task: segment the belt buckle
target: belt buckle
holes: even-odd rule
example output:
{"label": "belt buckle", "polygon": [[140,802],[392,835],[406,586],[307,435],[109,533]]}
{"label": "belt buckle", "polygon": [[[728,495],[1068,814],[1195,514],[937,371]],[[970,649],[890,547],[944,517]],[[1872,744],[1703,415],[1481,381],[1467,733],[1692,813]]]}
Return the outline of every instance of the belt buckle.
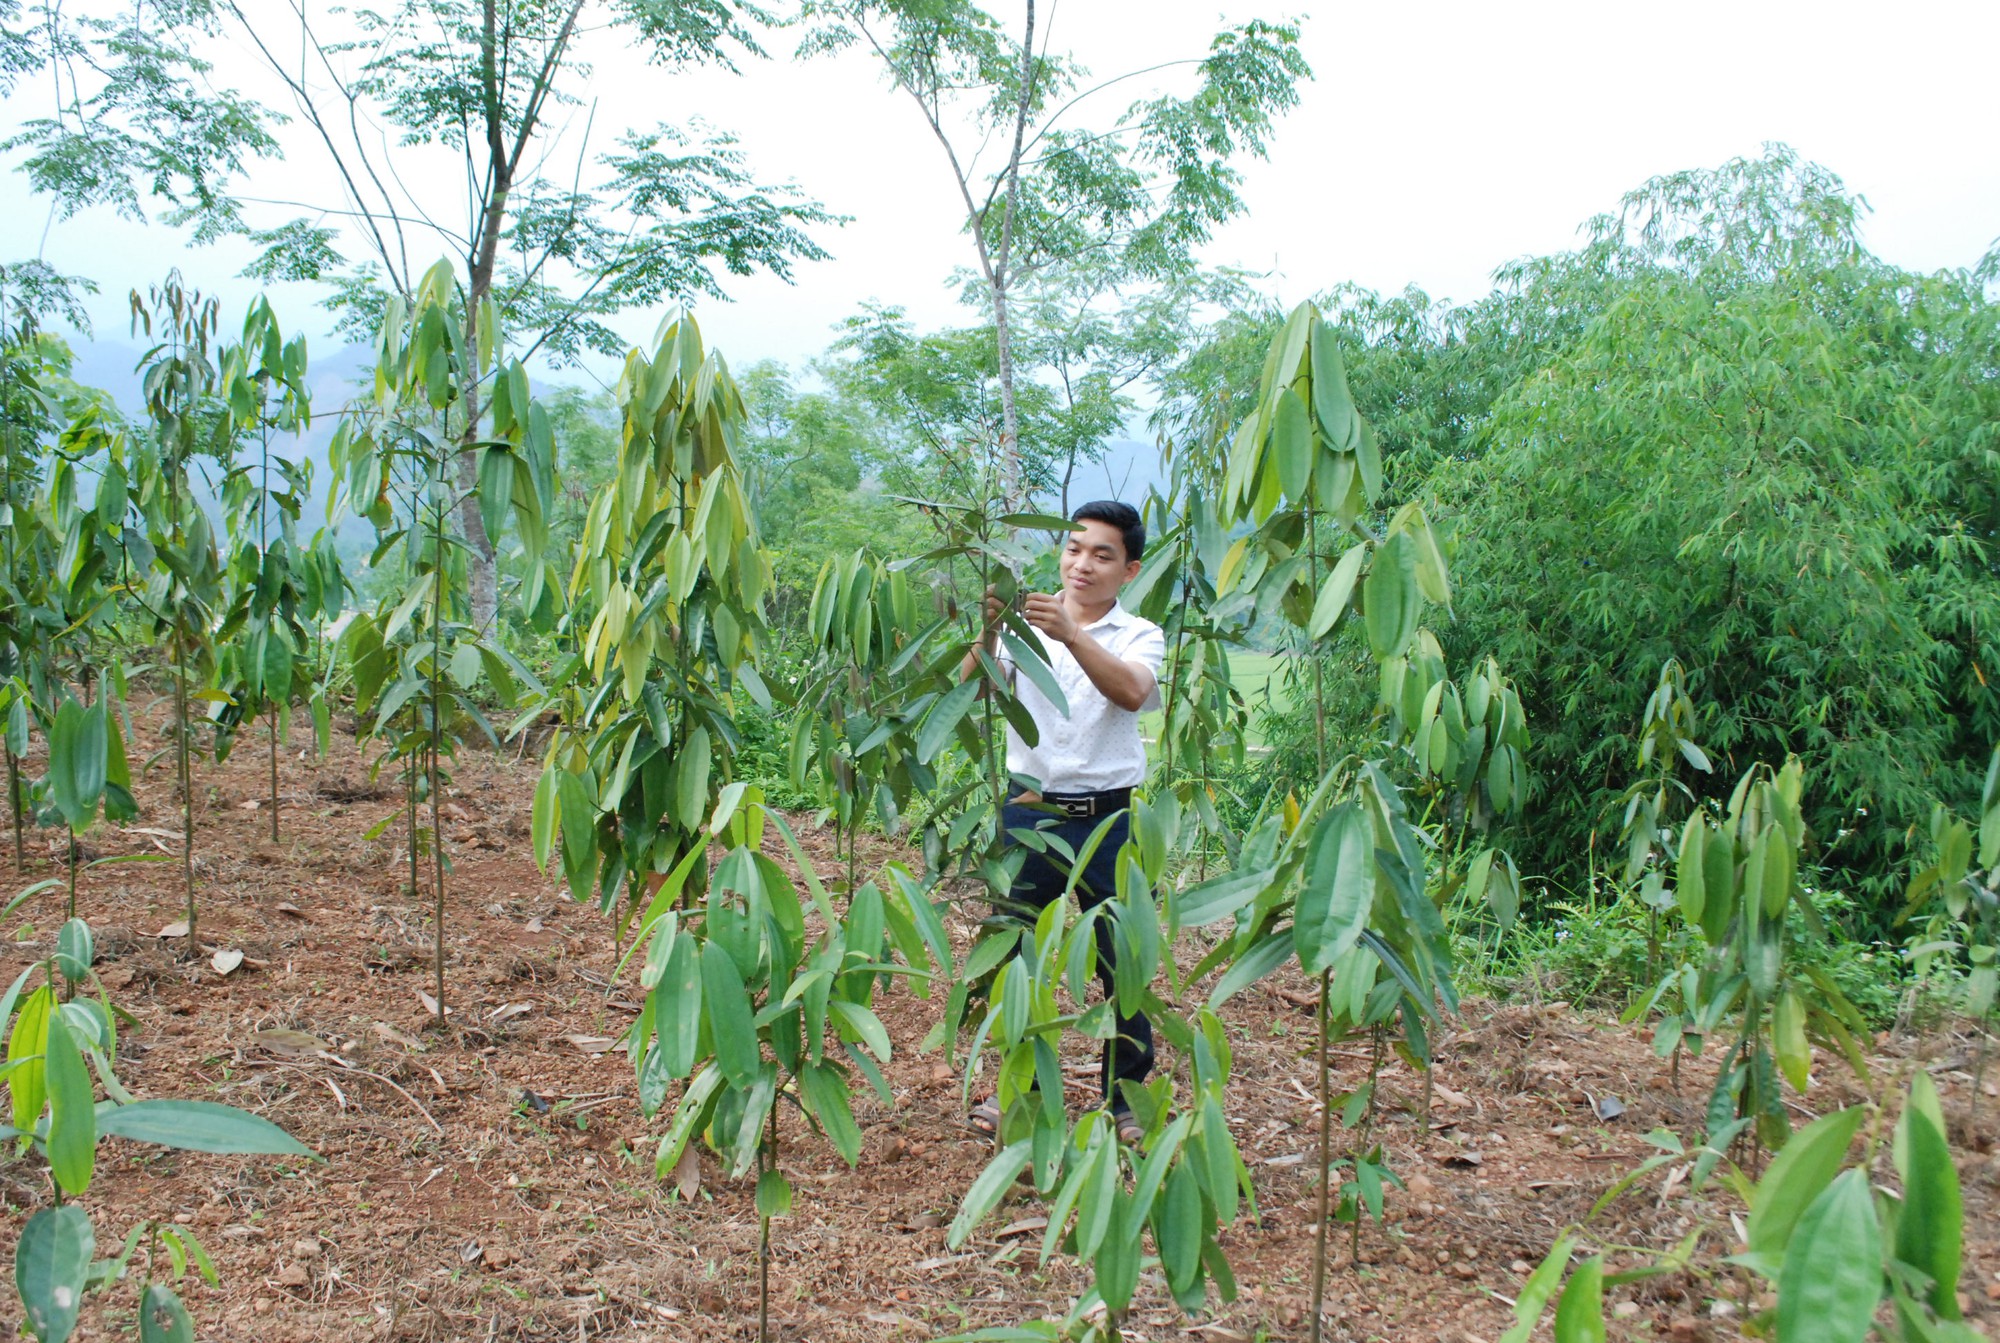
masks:
{"label": "belt buckle", "polygon": [[1060,799],[1057,804],[1068,818],[1073,820],[1090,819],[1095,815],[1095,799],[1086,797]]}

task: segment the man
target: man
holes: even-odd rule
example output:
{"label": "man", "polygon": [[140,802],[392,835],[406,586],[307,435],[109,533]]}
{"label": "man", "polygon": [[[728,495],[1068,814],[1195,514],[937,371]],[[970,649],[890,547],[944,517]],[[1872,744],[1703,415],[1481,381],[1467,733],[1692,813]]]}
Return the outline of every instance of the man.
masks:
{"label": "man", "polygon": [[[1165,653],[1162,629],[1120,607],[1118,592],[1139,573],[1146,533],[1138,511],[1119,501],[1098,501],[1081,505],[1071,517],[1081,528],[1069,534],[1060,554],[1061,594],[1028,594],[1024,618],[1039,633],[1068,708],[1066,716],[1025,676],[1013,677],[1015,693],[1038,727],[1039,741],[1032,749],[1009,727],[1007,760],[1010,776],[1031,786],[1003,809],[1003,828],[1011,845],[1014,831],[1036,831],[1058,838],[1076,854],[1106,816],[1118,817],[1088,862],[1076,888],[1085,910],[1115,896],[1116,859],[1129,834],[1128,812],[1131,790],[1145,779],[1147,761],[1137,717],[1159,706],[1157,676]],[[1152,1023],[1142,1014],[1117,1018],[1118,1036],[1104,1045],[1101,1078],[1105,1102],[1124,1142],[1144,1136],[1118,1089],[1122,1082],[1143,1083],[1153,1064]],[[1062,895],[1070,875],[1063,864],[1031,848],[1010,893],[1014,910],[1030,918]],[[1112,1000],[1114,943],[1108,917],[1096,922],[1097,967],[1107,1000]],[[1009,658],[997,644],[1000,604],[989,595],[987,647],[1004,666]],[[1000,1115],[990,1100],[973,1110],[970,1122],[982,1132],[996,1132]]]}

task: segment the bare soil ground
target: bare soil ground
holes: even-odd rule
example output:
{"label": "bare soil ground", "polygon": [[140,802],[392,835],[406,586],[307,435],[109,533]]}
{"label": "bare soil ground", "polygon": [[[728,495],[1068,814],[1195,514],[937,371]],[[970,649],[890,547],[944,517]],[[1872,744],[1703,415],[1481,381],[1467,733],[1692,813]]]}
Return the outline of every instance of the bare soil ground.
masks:
{"label": "bare soil ground", "polygon": [[[281,770],[281,839],[269,839],[264,742],[252,731],[225,765],[198,768],[198,938],[155,935],[182,915],[179,862],[104,866],[84,874],[79,909],[99,931],[100,973],[142,1026],[126,1037],[119,1073],[138,1095],[217,1099],[268,1115],[324,1156],[319,1164],[174,1153],[106,1139],[88,1202],[106,1242],[149,1215],[189,1224],[214,1254],[222,1285],[183,1287],[204,1338],[232,1340],[716,1340],[755,1337],[757,1227],[750,1182],[723,1183],[711,1163],[691,1201],[654,1176],[653,1150],[668,1117],[641,1118],[629,1064],[609,1043],[632,1021],[637,986],[610,982],[615,960],[608,922],[535,869],[527,831],[535,762],[473,752],[460,763],[444,809],[453,869],[445,940],[454,1030],[434,1031],[420,994],[429,987],[430,897],[408,894],[400,823],[372,842],[363,833],[400,803],[393,777],[371,785],[366,755],[344,738],[325,762],[288,752]],[[1643,1136],[1658,1125],[1696,1134],[1711,1069],[1697,1060],[1672,1077],[1641,1032],[1559,1004],[1473,1004],[1442,1034],[1429,1122],[1417,1121],[1423,1082],[1399,1064],[1389,1067],[1378,1135],[1409,1189],[1391,1193],[1385,1225],[1364,1225],[1354,1260],[1343,1227],[1329,1294],[1330,1338],[1494,1343],[1528,1266],[1623,1173],[1652,1153]],[[916,1340],[1063,1309],[1081,1284],[1067,1267],[1037,1265],[1039,1201],[1025,1187],[959,1252],[946,1249],[944,1229],[989,1150],[962,1126],[959,1075],[917,1048],[939,1007],[897,987],[881,1006],[898,1051],[887,1073],[897,1104],[858,1101],[866,1151],[852,1172],[824,1144],[794,1143],[783,1160],[797,1188],[794,1216],[775,1224],[774,1315],[786,1340]],[[1315,1110],[1308,985],[1281,975],[1232,1001],[1234,1122],[1257,1184],[1258,1208],[1225,1241],[1244,1293],[1195,1321],[1178,1315],[1154,1274],[1141,1284],[1132,1339],[1304,1339],[1314,1222]],[[1881,1075],[1895,1078],[1922,1061],[1936,1073],[1955,1132],[1969,1219],[1965,1286],[1975,1323],[2000,1315],[1995,1101],[1975,1111],[1971,1063],[1954,1040],[1882,1040]],[[1735,1337],[1744,1281],[1677,1274],[1614,1290],[1613,1338],[1685,1342]],[[1657,1252],[1697,1229],[1707,1250],[1726,1254],[1736,1240],[1726,1194],[1694,1196],[1662,1170],[1591,1223],[1602,1240]],[[91,835],[93,854],[179,854],[170,758],[140,780],[141,820]],[[46,1179],[30,1159],[0,1163],[0,1189],[16,1211],[0,1231],[7,1261],[22,1212],[46,1202]],[[60,891],[23,910],[15,964],[35,958],[64,916]],[[85,1317],[87,1338],[129,1329],[136,1292],[128,1285]],[[1829,1057],[1812,1108],[1829,1108],[1861,1094]],[[28,879],[58,872],[56,840],[31,832]],[[1343,1089],[1365,1074],[1366,1052],[1348,1045],[1335,1058]],[[214,949],[243,951],[243,965],[225,977],[210,964]],[[1591,1109],[1605,1095],[1626,1107],[1609,1123]]]}

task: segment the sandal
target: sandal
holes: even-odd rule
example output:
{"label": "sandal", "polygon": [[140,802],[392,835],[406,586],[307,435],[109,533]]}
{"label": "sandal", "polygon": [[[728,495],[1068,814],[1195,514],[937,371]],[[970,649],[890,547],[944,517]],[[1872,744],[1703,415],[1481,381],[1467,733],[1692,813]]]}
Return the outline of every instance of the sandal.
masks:
{"label": "sandal", "polygon": [[997,1106],[991,1099],[977,1104],[968,1114],[965,1121],[968,1127],[980,1135],[990,1139],[997,1139],[1001,1118],[1001,1114]]}
{"label": "sandal", "polygon": [[1138,1121],[1131,1110],[1121,1108],[1110,1112],[1117,1140],[1123,1145],[1136,1148],[1142,1144],[1146,1136],[1146,1130]]}

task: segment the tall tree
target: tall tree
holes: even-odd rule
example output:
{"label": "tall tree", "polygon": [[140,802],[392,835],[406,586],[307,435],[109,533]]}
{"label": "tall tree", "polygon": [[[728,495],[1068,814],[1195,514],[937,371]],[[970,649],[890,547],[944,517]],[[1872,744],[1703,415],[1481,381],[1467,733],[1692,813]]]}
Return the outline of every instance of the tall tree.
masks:
{"label": "tall tree", "polygon": [[[1037,4],[1026,0],[1016,39],[986,7],[968,0],[806,0],[803,9],[811,30],[800,51],[809,54],[860,46],[875,54],[893,84],[910,96],[943,152],[977,262],[977,284],[990,315],[999,415],[997,455],[999,493],[1010,506],[1022,498],[1024,477],[1013,299],[1021,285],[1055,264],[1091,258],[1129,283],[1146,284],[1185,270],[1214,227],[1243,209],[1237,155],[1264,153],[1274,117],[1296,104],[1296,82],[1310,76],[1294,26],[1252,21],[1218,33],[1205,57],[1168,64],[1194,68],[1197,88],[1185,96],[1163,93],[1133,102],[1121,113],[1092,127],[1080,124],[1082,104],[1133,75],[1088,84],[1082,65],[1037,46]],[[1009,147],[997,163],[982,167],[976,147],[996,141]]]}
{"label": "tall tree", "polygon": [[[58,72],[59,114],[31,122],[8,145],[29,151],[26,169],[64,212],[103,202],[139,214],[143,185],[205,237],[243,231],[263,247],[249,272],[258,278],[331,282],[345,333],[372,338],[389,294],[412,301],[417,283],[441,249],[453,257],[465,291],[468,346],[482,324],[515,332],[519,356],[572,360],[589,350],[621,356],[626,344],[608,320],[625,309],[721,293],[718,274],[791,273],[794,263],[826,256],[805,230],[832,217],[791,188],[758,185],[731,137],[666,125],[622,131],[607,145],[596,127],[584,35],[599,43],[622,40],[670,70],[760,53],[739,15],[758,11],[723,0],[401,0],[340,14],[331,29],[301,1],[252,5],[233,0],[167,0],[114,19],[70,18],[60,6],[44,7],[51,35],[21,59],[45,52]],[[229,92],[210,99],[203,50],[219,34],[249,45],[290,93],[300,138],[317,145],[328,166],[328,198],[249,206],[235,191],[246,159],[276,150],[276,114]],[[458,527],[471,552],[473,624],[490,629],[497,606],[496,549],[472,500],[474,447],[490,429],[486,387],[474,372],[460,389],[464,410]],[[158,127],[179,125],[180,98],[200,119],[170,138]],[[147,53],[136,78],[121,72],[133,42]],[[306,213],[275,224],[267,211],[289,205]]]}

